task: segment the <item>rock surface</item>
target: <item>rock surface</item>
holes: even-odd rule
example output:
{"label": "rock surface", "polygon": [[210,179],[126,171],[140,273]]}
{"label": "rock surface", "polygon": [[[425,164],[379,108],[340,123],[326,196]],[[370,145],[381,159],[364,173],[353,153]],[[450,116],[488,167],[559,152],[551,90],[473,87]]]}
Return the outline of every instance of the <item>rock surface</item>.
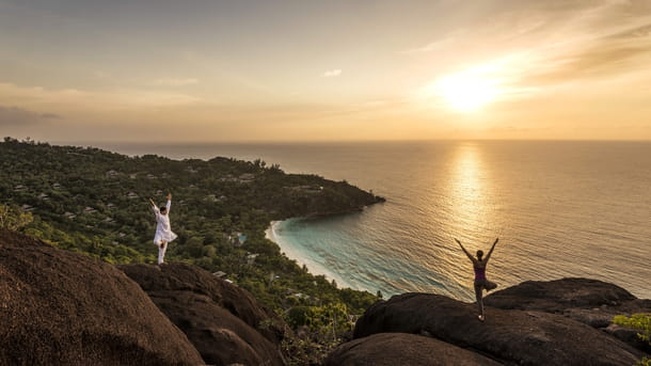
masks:
{"label": "rock surface", "polygon": [[451,365],[462,366],[496,366],[501,364],[484,356],[444,342],[424,336],[401,333],[379,333],[373,335],[348,342],[333,351],[324,362],[324,366],[357,365],[391,366],[402,365],[443,366]]}
{"label": "rock surface", "polygon": [[48,365],[57,364],[80,365],[200,365],[204,363],[200,355],[187,338],[156,306],[137,284],[115,267],[83,255],[57,249],[38,240],[15,233],[0,230],[0,365]]}
{"label": "rock surface", "polygon": [[[288,331],[283,321],[259,304],[247,291],[219,279],[204,270],[186,264],[113,266],[80,254],[60,250],[38,240],[16,233],[0,231],[0,365],[96,364],[101,365],[204,365],[285,365],[278,345]],[[356,323],[352,341],[339,345],[325,360],[324,366],[343,365],[632,365],[649,353],[649,345],[639,341],[634,331],[611,324],[613,315],[651,312],[651,300],[641,300],[618,286],[594,280],[570,278],[546,282],[529,281],[494,293],[485,298],[487,318],[483,323],[476,318],[476,305],[433,294],[407,293],[373,304]]]}
{"label": "rock surface", "polygon": [[635,312],[646,308],[651,309],[651,300],[640,300],[626,290],[616,285],[592,279],[578,278],[566,278],[561,280],[547,281],[527,281],[515,286],[498,291],[485,297],[484,302],[487,305],[504,309],[537,310],[552,313],[565,313],[569,310],[576,309],[593,309],[598,308],[602,310],[612,309],[616,313],[631,311]]}
{"label": "rock surface", "polygon": [[612,324],[613,317],[617,315],[625,315],[629,316],[634,313],[651,313],[651,300],[645,299],[639,299],[626,290],[616,285],[592,279],[580,278],[565,278],[560,280],[548,281],[527,281],[515,286],[498,291],[485,298],[485,305],[506,309],[535,310],[562,315],[602,330],[619,339],[647,353],[651,353],[651,345],[637,337],[637,331]]}
{"label": "rock surface", "polygon": [[[328,356],[329,365],[354,365],[373,364],[358,361],[372,355],[366,350],[382,348],[382,355],[393,354],[414,357],[405,347],[402,334],[425,335],[432,337],[419,339],[420,343],[437,342],[436,345],[423,346],[423,350],[440,347],[439,342],[445,342],[450,347],[460,347],[502,364],[513,365],[632,365],[646,354],[593,325],[604,325],[602,320],[596,321],[580,311],[599,312],[600,319],[632,310],[636,312],[647,308],[648,300],[637,300],[633,295],[616,286],[597,281],[581,279],[567,279],[543,283],[528,282],[496,293],[486,298],[486,303],[497,307],[487,306],[485,323],[477,319],[475,304],[464,303],[439,295],[412,293],[395,296],[388,300],[376,303],[359,319],[354,330],[353,341],[342,345]],[[437,364],[430,360],[411,364],[418,365]],[[448,363],[452,364],[462,364],[469,361],[459,359]],[[379,342],[375,337],[381,333],[385,336]],[[384,362],[385,356],[372,361]]]}
{"label": "rock surface", "polygon": [[127,275],[140,284],[156,304],[179,328],[183,330],[208,364],[221,365],[237,364],[254,365],[285,365],[278,346],[286,327],[283,321],[271,312],[260,306],[249,292],[215,277],[211,273],[196,267],[184,264],[166,264],[159,267],[150,265],[141,264],[119,266]]}

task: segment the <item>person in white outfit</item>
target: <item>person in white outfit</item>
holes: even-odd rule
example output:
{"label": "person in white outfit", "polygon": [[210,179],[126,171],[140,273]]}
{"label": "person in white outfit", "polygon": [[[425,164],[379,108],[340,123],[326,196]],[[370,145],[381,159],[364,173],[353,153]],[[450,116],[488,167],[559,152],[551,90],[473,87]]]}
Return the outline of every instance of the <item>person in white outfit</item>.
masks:
{"label": "person in white outfit", "polygon": [[158,265],[164,263],[164,258],[167,247],[169,243],[177,238],[177,236],[171,229],[169,217],[169,213],[171,205],[172,194],[168,192],[167,199],[167,204],[159,209],[153,200],[151,199],[152,208],[156,216],[157,225],[154,240],[153,239],[154,244],[158,246],[159,250],[158,257]]}

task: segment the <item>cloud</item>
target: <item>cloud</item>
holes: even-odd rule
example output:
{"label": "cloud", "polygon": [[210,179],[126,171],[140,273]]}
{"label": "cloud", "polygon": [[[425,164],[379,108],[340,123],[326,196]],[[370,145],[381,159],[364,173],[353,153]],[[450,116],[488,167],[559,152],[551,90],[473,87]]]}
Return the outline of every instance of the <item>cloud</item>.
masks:
{"label": "cloud", "polygon": [[457,36],[449,36],[449,37],[434,41],[422,46],[415,48],[405,50],[398,53],[405,54],[416,54],[443,51],[447,48],[453,46],[457,40]]}
{"label": "cloud", "polygon": [[644,25],[622,30],[616,30],[609,34],[593,39],[564,52],[556,53],[551,52],[540,60],[547,66],[539,69],[544,71],[533,74],[530,80],[545,84],[565,81],[582,80],[587,78],[598,79],[608,78],[614,76],[639,72],[646,72],[651,61],[651,25]]}
{"label": "cloud", "polygon": [[[583,87],[592,82],[597,83],[626,82],[630,80],[648,80],[651,76],[648,66],[651,61],[651,2],[644,0],[615,0],[569,1],[553,0],[535,3],[504,0],[500,3],[514,5],[491,11],[491,21],[480,34],[456,30],[454,42],[449,36],[410,52],[439,51],[437,60],[440,71],[448,65],[464,65],[464,58],[470,65],[486,63],[510,55],[518,56],[499,72],[507,80],[508,84],[521,90],[557,91],[557,87],[561,88],[579,85]],[[452,64],[443,62],[442,56],[455,53],[460,55],[461,59]],[[499,41],[504,47],[491,47]],[[618,21],[626,18],[626,22]]]}
{"label": "cloud", "polygon": [[325,77],[337,77],[341,75],[342,74],[342,70],[340,69],[332,69],[334,70],[329,70],[324,72],[322,76]]}
{"label": "cloud", "polygon": [[164,90],[130,89],[118,89],[102,92],[73,89],[50,89],[38,86],[34,87],[26,87],[0,82],[0,96],[5,102],[17,105],[27,105],[35,109],[39,108],[48,109],[52,106],[69,111],[74,110],[99,111],[104,112],[128,109],[149,108],[164,108],[194,105],[202,102],[201,98],[192,95]]}
{"label": "cloud", "polygon": [[45,113],[40,115],[40,117],[44,119],[61,119],[62,117],[56,114],[50,113]]}
{"label": "cloud", "polygon": [[39,86],[24,87],[13,84],[0,82],[0,96],[5,100],[15,100],[11,103],[19,104],[30,103],[49,103],[53,104],[72,103],[77,103],[81,101],[81,99],[89,97],[89,93],[78,89],[50,89]]}
{"label": "cloud", "polygon": [[651,23],[647,24],[625,29],[623,31],[617,32],[613,34],[607,38],[618,39],[629,40],[633,39],[637,39],[651,36]]}
{"label": "cloud", "polygon": [[32,124],[30,125],[41,123],[47,120],[58,119],[63,118],[57,114],[49,113],[39,113],[13,106],[14,107],[8,107],[0,106],[0,125],[5,126],[14,126]]}
{"label": "cloud", "polygon": [[92,75],[94,78],[102,80],[106,80],[111,78],[111,74],[108,73],[100,70],[93,72]]}
{"label": "cloud", "polygon": [[154,81],[154,85],[167,86],[175,87],[184,86],[198,84],[198,80],[194,78],[167,78],[163,79],[159,79]]}

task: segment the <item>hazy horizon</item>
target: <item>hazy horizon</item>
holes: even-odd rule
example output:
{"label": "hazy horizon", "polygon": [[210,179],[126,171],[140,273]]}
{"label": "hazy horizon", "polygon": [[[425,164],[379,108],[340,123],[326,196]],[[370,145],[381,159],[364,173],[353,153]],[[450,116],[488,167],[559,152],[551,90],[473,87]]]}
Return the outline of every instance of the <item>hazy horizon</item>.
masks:
{"label": "hazy horizon", "polygon": [[439,1],[335,1],[325,2],[244,0],[235,2],[144,0],[124,2],[93,0],[30,1],[0,0],[0,103],[0,135],[41,141],[109,143],[146,142],[168,143],[429,140],[651,140],[651,2],[644,0],[486,0],[479,2]]}

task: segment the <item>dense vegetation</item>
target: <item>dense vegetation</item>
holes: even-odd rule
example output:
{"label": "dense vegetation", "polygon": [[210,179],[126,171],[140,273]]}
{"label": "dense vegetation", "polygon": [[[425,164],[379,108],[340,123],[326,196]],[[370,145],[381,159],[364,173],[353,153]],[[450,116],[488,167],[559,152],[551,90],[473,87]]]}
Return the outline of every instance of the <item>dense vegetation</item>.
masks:
{"label": "dense vegetation", "polygon": [[162,205],[168,191],[173,194],[171,214],[172,228],[180,236],[169,248],[166,260],[185,261],[221,275],[253,293],[257,299],[283,316],[292,326],[306,330],[307,337],[292,340],[286,346],[289,353],[305,358],[316,357],[327,339],[332,344],[350,328],[351,320],[378,298],[370,293],[338,288],[322,276],[314,276],[283,255],[276,244],[266,239],[264,233],[271,221],[297,217],[350,213],[383,199],[343,182],[334,182],[315,175],[286,174],[276,165],[269,166],[262,160],[250,162],[218,157],[208,161],[193,159],[179,161],[153,155],[130,157],[94,148],[62,146],[6,138],[0,144],[0,227],[22,231],[64,249],[85,253],[111,263],[155,262],[157,249],[152,243],[155,221],[148,202],[150,197]]}

